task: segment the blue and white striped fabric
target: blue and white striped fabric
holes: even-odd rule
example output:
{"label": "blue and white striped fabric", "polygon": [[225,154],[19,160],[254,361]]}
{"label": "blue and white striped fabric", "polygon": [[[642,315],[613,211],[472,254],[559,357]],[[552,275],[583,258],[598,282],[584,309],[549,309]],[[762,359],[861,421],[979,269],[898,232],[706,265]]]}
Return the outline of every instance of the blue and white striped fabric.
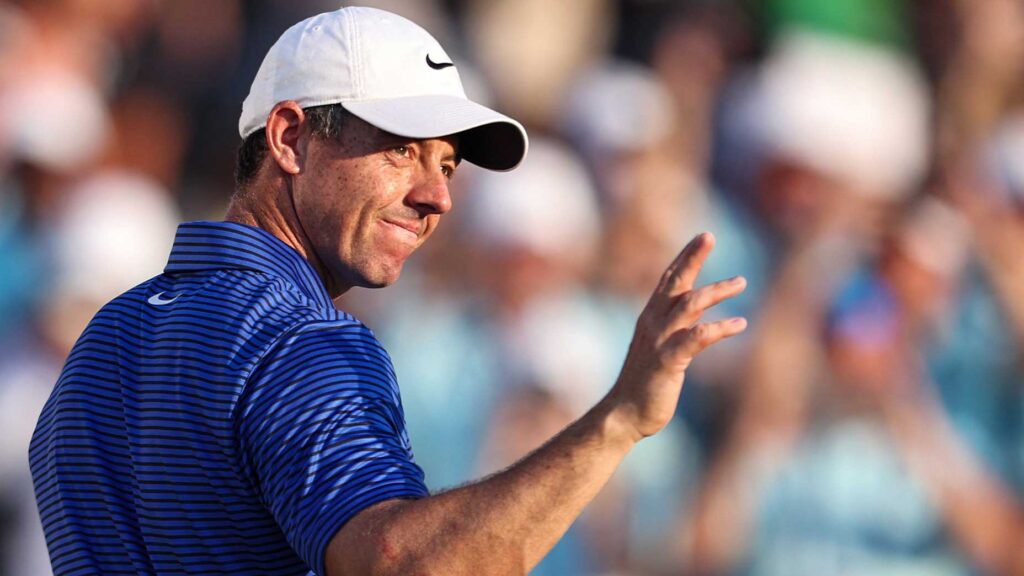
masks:
{"label": "blue and white striped fabric", "polygon": [[111,301],[96,315],[75,346],[42,413],[29,451],[38,502],[55,574],[308,574],[323,574],[325,546],[340,527],[362,508],[386,499],[424,497],[427,493],[420,468],[413,461],[391,359],[368,328],[346,313],[336,310],[314,270],[299,254],[264,230],[233,223],[194,222],[180,225],[166,271]]}

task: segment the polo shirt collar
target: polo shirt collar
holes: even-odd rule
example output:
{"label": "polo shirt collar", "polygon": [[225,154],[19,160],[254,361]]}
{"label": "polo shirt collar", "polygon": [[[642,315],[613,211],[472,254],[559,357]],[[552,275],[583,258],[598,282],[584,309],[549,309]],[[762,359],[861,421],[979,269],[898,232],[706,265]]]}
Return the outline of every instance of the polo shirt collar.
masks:
{"label": "polo shirt collar", "polygon": [[308,261],[292,248],[270,233],[257,227],[231,222],[211,222],[199,221],[179,224],[169,259],[163,272],[172,273],[231,268],[251,270],[266,273],[283,278],[321,306],[333,308],[333,304],[321,280]]}

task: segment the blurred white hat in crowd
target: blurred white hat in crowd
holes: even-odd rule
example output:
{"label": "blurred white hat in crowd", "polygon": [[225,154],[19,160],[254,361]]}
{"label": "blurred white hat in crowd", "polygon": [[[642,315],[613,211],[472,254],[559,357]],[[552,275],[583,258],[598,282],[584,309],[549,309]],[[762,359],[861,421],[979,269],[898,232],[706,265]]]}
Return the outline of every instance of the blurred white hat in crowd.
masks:
{"label": "blurred white hat in crowd", "polygon": [[134,173],[122,171],[108,171],[99,173],[73,186],[67,193],[67,200],[61,212],[52,224],[52,250],[55,266],[55,289],[58,297],[72,297],[101,304],[139,283],[161,272],[172,244],[179,218],[177,210],[168,192],[152,180]]}
{"label": "blurred white hat in crowd", "polygon": [[103,97],[94,86],[70,74],[51,72],[35,75],[15,84],[0,96],[0,139],[10,156],[50,170],[62,172],[80,168],[96,158],[104,148],[111,130],[109,117]]}
{"label": "blurred white hat in crowd", "polygon": [[465,30],[470,46],[468,50],[487,73],[498,100],[514,114],[530,125],[553,126],[566,90],[575,73],[606,52],[614,29],[615,4],[609,0],[471,0],[465,3]]}
{"label": "blurred white hat in crowd", "polygon": [[551,140],[535,139],[528,157],[516,171],[505,174],[477,171],[465,199],[466,207],[462,216],[472,239],[491,247],[506,248],[526,248],[539,255],[557,258],[588,258],[592,256],[598,240],[600,224],[596,192],[588,174],[578,157],[568,148]]}
{"label": "blurred white hat in crowd", "polygon": [[672,96],[652,70],[644,66],[618,61],[603,61],[582,75],[571,87],[563,109],[561,127],[570,140],[595,161],[606,154],[637,151],[660,142],[669,136],[676,120]]}
{"label": "blurred white hat in crowd", "polygon": [[532,385],[544,390],[580,413],[599,400],[610,384],[621,361],[622,350],[618,349],[618,341],[610,334],[606,318],[584,298],[577,295],[568,296],[564,295],[531,299],[510,325],[505,326],[503,335],[506,354],[516,359],[509,378],[515,385]]}
{"label": "blurred white hat in crowd", "polygon": [[852,185],[864,194],[885,198],[904,197],[923,176],[929,152],[929,99],[926,85],[917,68],[909,59],[886,48],[851,40],[803,31],[792,31],[782,35],[761,67],[755,89],[754,128],[769,154],[816,170]]}

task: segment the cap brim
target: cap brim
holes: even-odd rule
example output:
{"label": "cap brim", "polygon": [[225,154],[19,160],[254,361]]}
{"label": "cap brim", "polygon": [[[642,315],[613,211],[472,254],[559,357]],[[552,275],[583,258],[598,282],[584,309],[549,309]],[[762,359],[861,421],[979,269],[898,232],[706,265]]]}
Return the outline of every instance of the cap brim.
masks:
{"label": "cap brim", "polygon": [[460,97],[445,95],[425,95],[409,97],[346,102],[341,105],[352,114],[384,131],[409,138],[432,138],[459,134],[459,154],[465,160],[484,168],[499,171],[511,170],[521,163],[527,153],[528,139],[525,129],[520,123],[491,109]]}

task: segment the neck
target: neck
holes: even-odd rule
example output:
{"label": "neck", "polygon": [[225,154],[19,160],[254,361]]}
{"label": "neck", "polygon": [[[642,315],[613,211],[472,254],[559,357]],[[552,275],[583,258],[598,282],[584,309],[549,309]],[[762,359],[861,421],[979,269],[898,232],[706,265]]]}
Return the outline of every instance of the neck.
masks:
{"label": "neck", "polygon": [[266,194],[253,189],[243,194],[237,194],[231,199],[224,220],[256,227],[268,232],[292,248],[309,262],[332,298],[337,298],[345,291],[334,282],[305,232],[296,213],[291,193],[287,190],[277,194]]}

